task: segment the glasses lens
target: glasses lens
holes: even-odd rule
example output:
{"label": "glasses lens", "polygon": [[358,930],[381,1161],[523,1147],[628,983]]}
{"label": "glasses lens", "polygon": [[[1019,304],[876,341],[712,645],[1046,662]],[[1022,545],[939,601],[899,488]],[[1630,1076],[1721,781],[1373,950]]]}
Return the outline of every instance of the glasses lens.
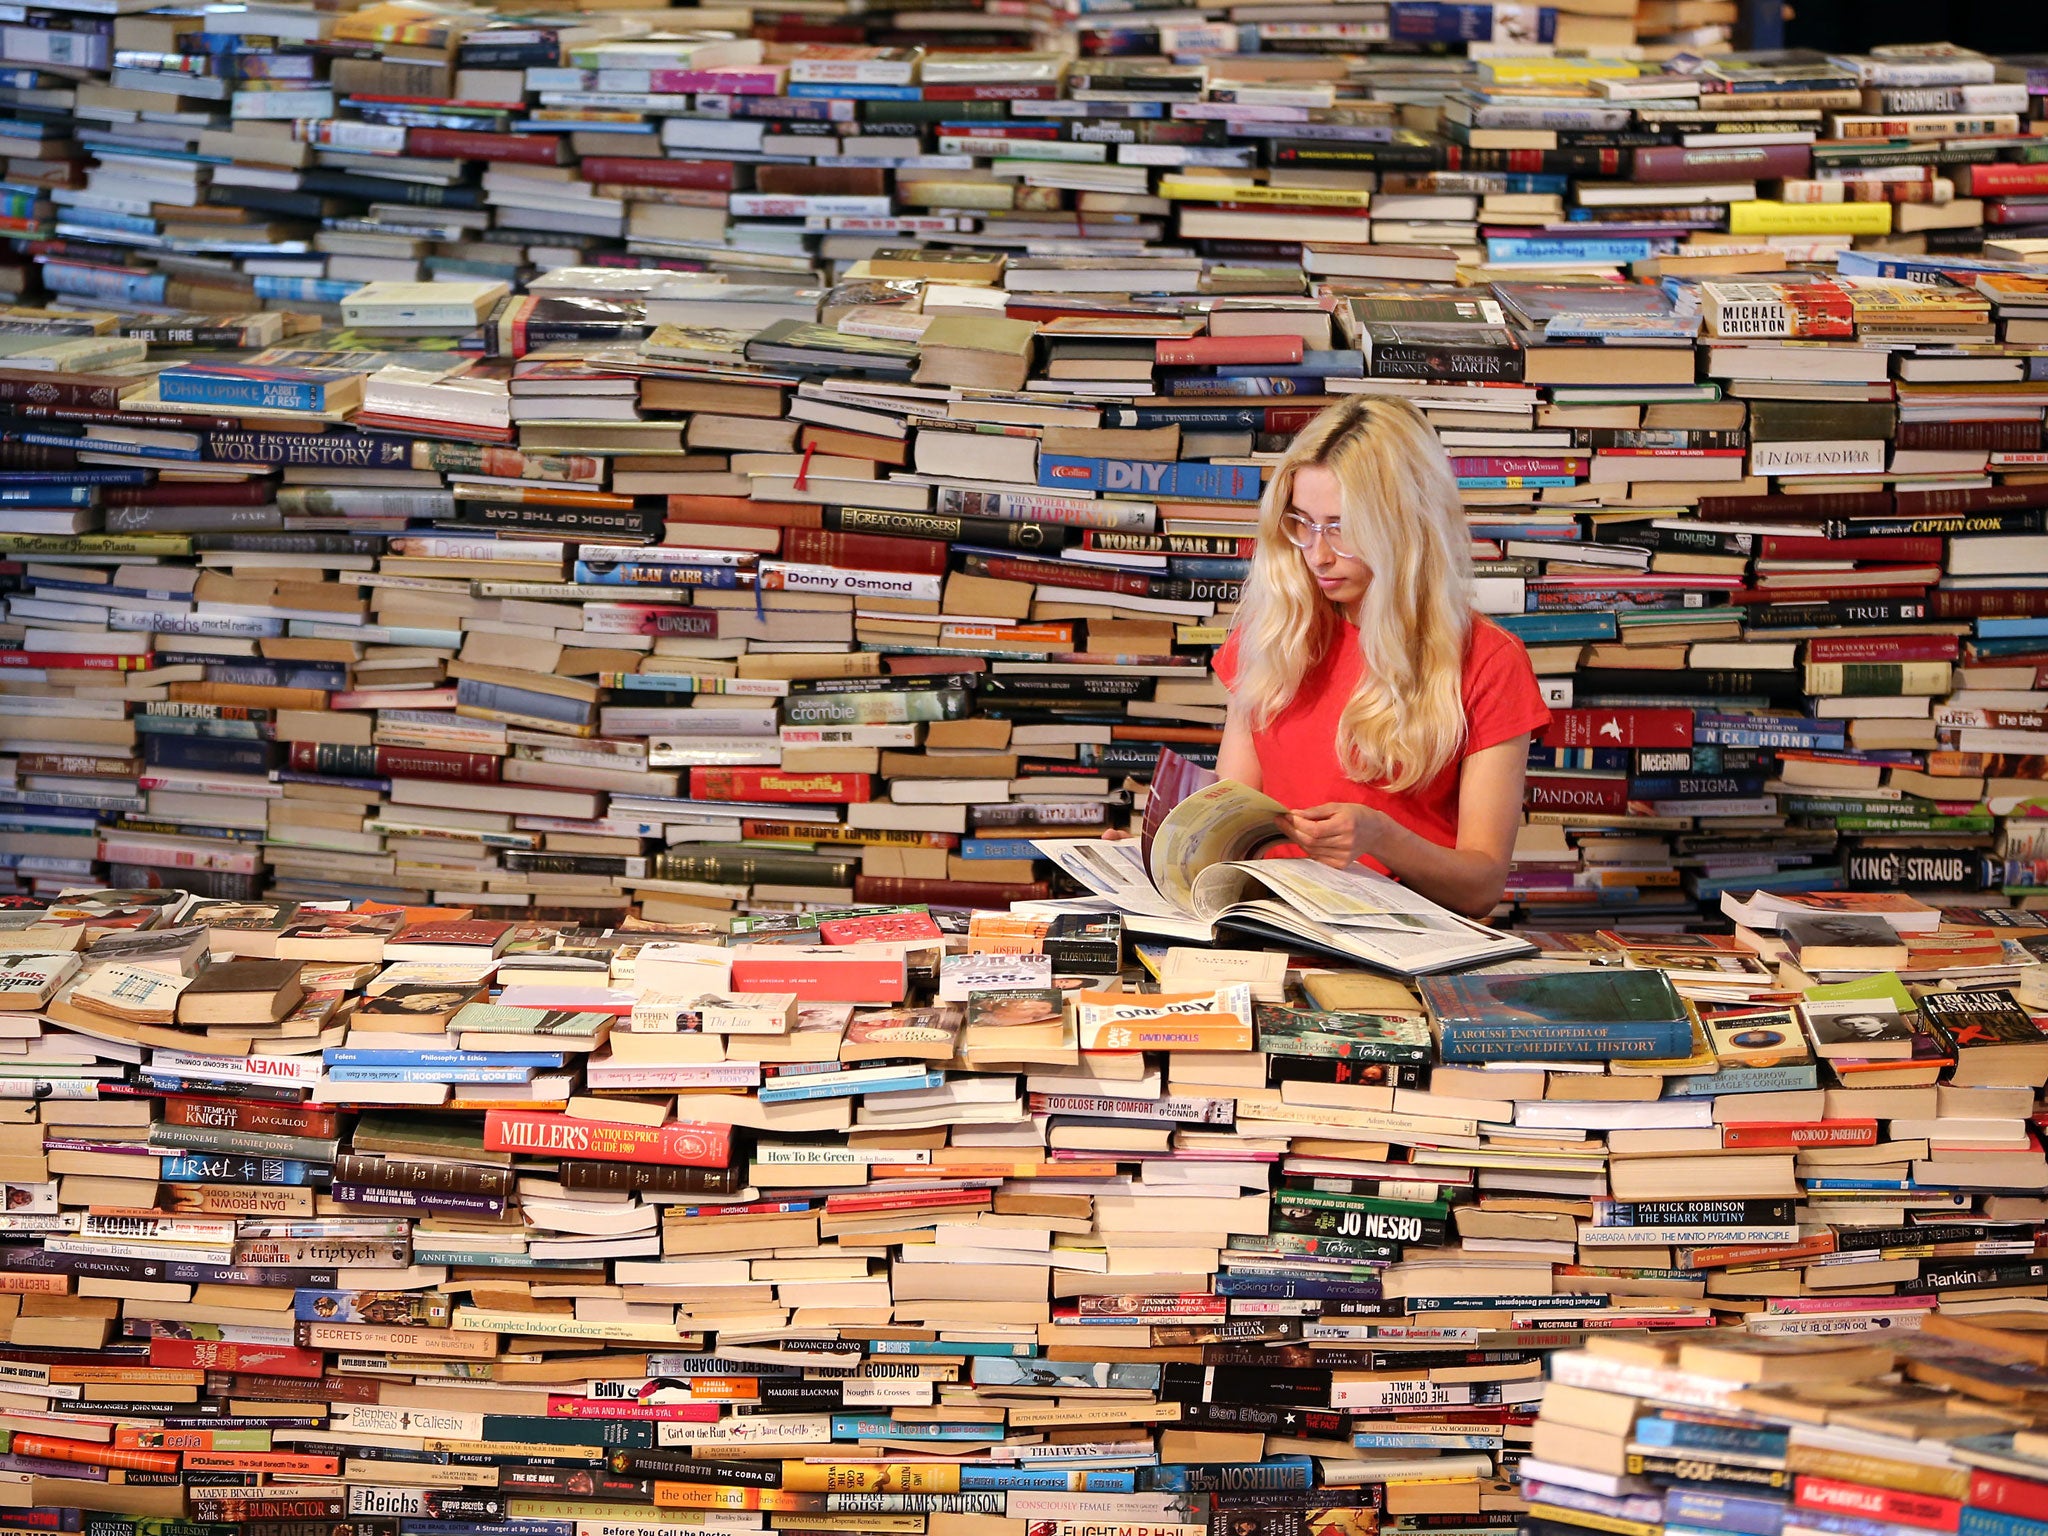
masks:
{"label": "glasses lens", "polygon": [[1282,518],[1281,529],[1291,544],[1305,551],[1312,547],[1319,532],[1332,554],[1340,558],[1357,559],[1340,525],[1320,525],[1291,511]]}

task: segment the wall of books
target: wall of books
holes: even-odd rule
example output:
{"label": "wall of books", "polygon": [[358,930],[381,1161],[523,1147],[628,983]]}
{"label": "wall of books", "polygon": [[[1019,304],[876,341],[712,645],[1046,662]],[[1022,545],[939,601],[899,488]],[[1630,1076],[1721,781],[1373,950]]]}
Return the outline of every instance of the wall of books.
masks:
{"label": "wall of books", "polygon": [[[1251,0],[1170,8],[1144,0],[789,0],[687,9],[41,0],[0,6],[0,1536],[2029,1536],[2048,1536],[2048,970],[2048,62],[1928,46],[1846,58],[1732,54],[1733,0]],[[1244,859],[1271,808],[1205,777],[1227,702],[1210,669],[1246,577],[1262,483],[1318,410],[1359,394],[1408,399],[1436,426],[1469,513],[1481,608],[1527,647],[1550,698],[1507,895],[1489,924],[1434,908],[1358,871]]]}

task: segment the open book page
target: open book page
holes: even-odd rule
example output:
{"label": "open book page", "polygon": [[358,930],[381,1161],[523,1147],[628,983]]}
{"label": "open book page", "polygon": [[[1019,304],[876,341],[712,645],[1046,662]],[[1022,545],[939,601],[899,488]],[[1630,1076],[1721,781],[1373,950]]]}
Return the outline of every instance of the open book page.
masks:
{"label": "open book page", "polygon": [[1188,909],[1176,908],[1161,896],[1143,867],[1137,840],[1034,839],[1034,847],[1093,895],[1064,903],[1040,902],[1013,904],[1015,910],[1116,912],[1122,914],[1134,929],[1177,937],[1207,940],[1214,937],[1213,926]]}
{"label": "open book page", "polygon": [[1410,888],[1358,865],[1336,868],[1306,859],[1262,860],[1252,869],[1214,867],[1203,871],[1195,883],[1195,911],[1208,917],[1242,897],[1244,879],[1261,880],[1315,919],[1330,924],[1415,928],[1464,922]]}
{"label": "open book page", "polygon": [[1254,858],[1261,849],[1286,841],[1274,821],[1286,808],[1269,796],[1233,780],[1219,780],[1187,795],[1159,824],[1145,859],[1157,891],[1173,906],[1184,913],[1195,914],[1194,885],[1197,875],[1215,865]]}
{"label": "open book page", "polygon": [[1461,928],[1389,929],[1324,924],[1281,900],[1252,898],[1233,904],[1224,920],[1276,938],[1281,934],[1328,953],[1339,954],[1393,974],[1412,977],[1454,969],[1524,952],[1524,946],[1507,934],[1489,937],[1486,930]]}
{"label": "open book page", "polygon": [[1195,911],[1204,919],[1252,918],[1300,935],[1317,944],[1401,973],[1416,974],[1530,952],[1526,941],[1459,916],[1391,880],[1356,866],[1333,868],[1300,858],[1243,862],[1209,867],[1197,877],[1194,894]]}

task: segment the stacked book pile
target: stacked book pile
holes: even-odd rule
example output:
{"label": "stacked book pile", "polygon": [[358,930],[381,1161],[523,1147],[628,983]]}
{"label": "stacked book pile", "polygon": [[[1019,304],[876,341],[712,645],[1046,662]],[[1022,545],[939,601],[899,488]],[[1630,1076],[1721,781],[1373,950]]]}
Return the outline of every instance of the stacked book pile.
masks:
{"label": "stacked book pile", "polygon": [[1902,1530],[2025,1531],[2039,1524],[2048,1503],[2048,1459],[2036,1422],[2041,1364],[2036,1314],[2007,1312],[1951,1317],[1944,1305],[1921,1329],[1870,1341],[1788,1342],[1720,1331],[1672,1343],[1654,1339],[1593,1339],[1583,1351],[1558,1354],[1522,1478],[1530,1509],[1523,1529],[1551,1535],[1618,1528],[1778,1531]]}
{"label": "stacked book pile", "polygon": [[[709,920],[761,903],[986,905],[1137,889],[1097,843],[1141,804],[1162,749],[1212,762],[1227,697],[1207,669],[1243,587],[1267,470],[1316,410],[1359,393],[1408,399],[1437,426],[1470,512],[1479,607],[1528,645],[1556,715],[1532,749],[1526,822],[1502,915],[1547,930],[1687,922],[1752,889],[1893,889],[1990,910],[2048,893],[2043,409],[2044,70],[1935,45],[1840,58],[1615,59],[1584,51],[1600,13],[1556,12],[1554,37],[1510,36],[1506,13],[1415,7],[1317,22],[1250,14],[1199,38],[1141,12],[983,19],[904,11],[743,31],[726,12],[591,12],[567,23],[380,7],[47,17],[13,46],[71,51],[1,91],[40,303],[0,313],[0,552],[10,557],[0,663],[1,859],[17,891],[161,883],[216,896],[450,902],[502,915]],[[1483,47],[1471,58],[1371,51],[1455,23]],[[1661,22],[1719,26],[1691,0]]]}
{"label": "stacked book pile", "polygon": [[[153,1520],[426,1536],[708,1524],[987,1536],[1080,1536],[1107,1521],[1183,1536],[1229,1527],[1457,1536],[1652,1518],[1651,1494],[1784,1497],[1794,1477],[1714,1415],[1748,1410],[1726,1387],[1685,1396],[1664,1384],[1764,1365],[1841,1411],[1871,1406],[1830,1372],[1850,1361],[1989,1396],[2024,1431],[2032,1369],[1983,1363],[2011,1338],[2037,1344],[2048,1274],[2036,1252],[2048,1173],[2032,1129],[2048,1063],[2037,963],[1903,983],[1897,969],[1850,976],[1854,935],[1813,900],[1771,911],[1801,964],[1765,967],[1741,944],[1622,932],[1566,955],[1499,937],[1482,968],[1407,981],[1244,949],[1127,943],[1116,916],[976,911],[951,934],[905,914],[751,917],[731,935],[631,918],[612,928],[503,922],[475,912],[81,889],[43,907],[23,897],[0,927],[1,1489],[20,1528],[59,1530],[80,1509],[141,1535]],[[1979,1490],[1893,1482],[1846,1461],[1792,1471],[1943,1499]],[[1879,923],[1930,946],[1947,936],[1930,911],[1893,899]],[[1923,1444],[1980,1427],[1917,1396]],[[1634,1395],[1668,1402],[1677,1430],[1645,1430]],[[1424,903],[1404,910],[1448,935],[1462,926]],[[1387,892],[1347,879],[1359,906]]]}
{"label": "stacked book pile", "polygon": [[[1033,922],[992,910],[950,939],[856,918],[763,926],[728,940],[638,921],[613,931],[496,922],[461,910],[346,909],[85,889],[11,915],[0,973],[0,1151],[8,1195],[0,1252],[5,1496],[29,1529],[60,1507],[146,1518],[424,1533],[691,1523],[1066,1536],[1108,1520],[1188,1536],[1219,1523],[1414,1533],[1507,1531],[1520,1501],[1499,1475],[1527,1443],[1546,1353],[1614,1320],[1703,1325],[1708,1309],[1631,1282],[1570,1280],[1534,1245],[1466,1234],[1473,1149],[1519,1142],[1483,1073],[1443,1066],[1423,1005],[1407,985],[1355,971],[1290,971],[1284,954],[1168,947],[1155,957],[1164,991],[1135,990],[1114,918]],[[1487,1008],[1528,1055],[1571,1057],[1572,1011]],[[1649,1005],[1610,1021],[1613,1040],[1666,1041],[1683,1010],[1662,976],[1638,971]],[[1513,1172],[1484,1176],[1545,1210],[1593,1212]],[[1447,1014],[1441,1053],[1465,1059]]]}

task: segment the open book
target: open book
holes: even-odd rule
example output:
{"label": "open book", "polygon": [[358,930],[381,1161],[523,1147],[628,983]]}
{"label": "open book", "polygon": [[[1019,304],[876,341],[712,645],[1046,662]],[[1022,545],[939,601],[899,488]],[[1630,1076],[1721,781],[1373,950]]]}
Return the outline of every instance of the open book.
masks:
{"label": "open book", "polygon": [[1409,978],[1534,953],[1529,942],[1460,916],[1357,864],[1339,870],[1303,858],[1259,859],[1259,851],[1285,841],[1273,820],[1286,809],[1270,797],[1201,768],[1168,751],[1154,779],[1143,840],[1038,840],[1036,848],[1091,892],[1092,898],[1023,904],[1034,910],[1119,911],[1132,930],[1211,941],[1220,927],[1297,949],[1310,949]]}

